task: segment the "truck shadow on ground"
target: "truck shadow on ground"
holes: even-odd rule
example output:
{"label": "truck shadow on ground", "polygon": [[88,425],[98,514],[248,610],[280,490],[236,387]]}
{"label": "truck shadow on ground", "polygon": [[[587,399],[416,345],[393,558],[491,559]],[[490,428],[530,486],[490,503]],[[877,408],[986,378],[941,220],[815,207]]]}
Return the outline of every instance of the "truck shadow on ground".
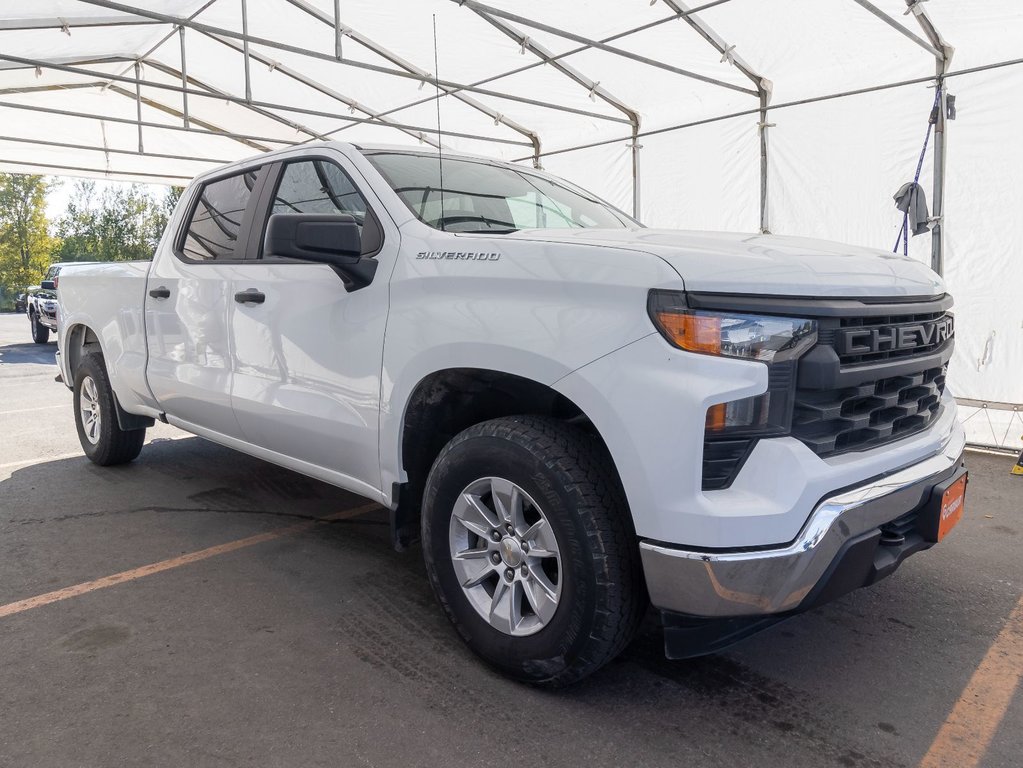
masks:
{"label": "truck shadow on ground", "polygon": [[55,342],[43,344],[37,344],[33,342],[10,344],[0,346],[0,364],[25,364],[56,365],[55,354],[57,350],[57,346]]}
{"label": "truck shadow on ground", "polygon": [[[495,697],[515,696],[523,706],[543,707],[551,737],[564,727],[557,713],[584,707],[594,729],[615,727],[623,701],[628,701],[629,721],[660,740],[699,739],[699,733],[729,732],[753,743],[772,737],[821,757],[821,764],[852,766],[904,766],[906,756],[893,753],[898,731],[886,722],[868,725],[876,741],[854,745],[833,727],[834,705],[770,676],[768,659],[798,654],[824,678],[846,676],[849,671],[828,665],[848,664],[823,649],[855,645],[860,659],[885,654],[885,617],[857,614],[856,622],[843,620],[863,599],[853,596],[806,616],[797,617],[748,642],[757,663],[725,653],[688,661],[666,661],[656,616],[649,614],[635,640],[618,660],[571,689],[553,692],[526,687],[502,678],[475,660],[445,619],[428,585],[419,547],[399,555],[390,546],[385,509],[356,519],[315,526],[274,546],[282,553],[267,568],[267,581],[295,580],[309,596],[311,615],[303,619],[411,696],[440,711],[486,710]],[[203,532],[218,534],[218,520],[255,515],[265,531],[365,504],[365,500],[330,486],[196,438],[152,441],[134,464],[100,469],[82,457],[41,463],[15,470],[0,486],[0,498],[16,502],[0,513],[0,537],[14,526],[31,526],[35,546],[51,546],[67,521],[95,528],[90,535],[122,537],[127,515],[142,524],[156,514],[163,525],[177,516],[182,520],[208,519]],[[877,686],[920,686],[910,673],[893,681],[891,671],[860,666],[860,674],[877,676]],[[46,506],[32,502],[41,487],[46,487]],[[237,529],[224,526],[223,541],[238,536]],[[178,539],[167,556],[181,552]],[[209,545],[196,540],[195,550]],[[211,581],[210,590],[224,588]]]}

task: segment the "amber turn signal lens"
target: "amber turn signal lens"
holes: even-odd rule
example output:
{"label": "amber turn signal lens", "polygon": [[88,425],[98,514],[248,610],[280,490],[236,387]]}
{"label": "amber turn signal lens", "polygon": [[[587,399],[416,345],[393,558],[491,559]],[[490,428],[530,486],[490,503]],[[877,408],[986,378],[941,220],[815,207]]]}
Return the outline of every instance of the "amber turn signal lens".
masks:
{"label": "amber turn signal lens", "polygon": [[689,313],[662,311],[655,314],[662,328],[676,346],[688,351],[721,354],[721,318],[716,316],[700,315]]}
{"label": "amber turn signal lens", "polygon": [[706,417],[706,431],[711,432],[719,432],[725,429],[727,408],[726,404],[721,403],[712,406],[708,409]]}

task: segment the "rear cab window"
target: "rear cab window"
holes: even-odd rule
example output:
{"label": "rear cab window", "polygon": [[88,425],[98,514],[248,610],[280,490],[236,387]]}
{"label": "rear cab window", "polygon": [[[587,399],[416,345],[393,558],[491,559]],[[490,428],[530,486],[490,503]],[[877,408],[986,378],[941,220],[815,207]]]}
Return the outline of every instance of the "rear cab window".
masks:
{"label": "rear cab window", "polygon": [[246,258],[243,242],[238,239],[245,234],[246,215],[262,168],[254,168],[203,184],[192,208],[180,244],[179,255],[194,261],[229,260]]}

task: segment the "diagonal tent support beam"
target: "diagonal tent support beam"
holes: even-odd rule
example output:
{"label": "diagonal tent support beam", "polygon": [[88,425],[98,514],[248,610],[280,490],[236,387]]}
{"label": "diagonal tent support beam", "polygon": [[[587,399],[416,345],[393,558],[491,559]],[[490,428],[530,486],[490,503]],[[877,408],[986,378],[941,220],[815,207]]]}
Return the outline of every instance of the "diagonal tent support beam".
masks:
{"label": "diagonal tent support beam", "polygon": [[639,158],[640,145],[638,141],[640,126],[640,114],[611,94],[597,82],[592,80],[570,65],[556,58],[553,53],[508,23],[474,7],[466,6],[508,37],[562,73],[587,90],[592,98],[599,98],[624,114],[632,126],[632,142],[633,216],[638,218],[640,209]]}
{"label": "diagonal tent support beam", "polygon": [[[187,76],[181,71],[155,60],[145,60],[145,64],[174,78],[181,78],[186,84],[186,88],[182,92],[186,97],[188,93],[187,85],[192,85],[206,92],[206,95],[227,99],[239,104],[244,108],[296,131],[317,139],[322,137],[319,133],[304,125],[285,118],[251,103],[251,100],[233,96],[227,92],[212,86],[194,77]],[[180,116],[184,117],[183,111]]]}
{"label": "diagonal tent support beam", "polygon": [[[222,100],[227,102],[264,109],[272,109],[334,119],[344,120],[351,123],[359,123],[383,125],[373,118],[349,117],[330,112],[294,105],[289,105],[253,100],[250,105],[242,98],[226,94],[183,88],[178,84],[171,84],[149,81],[145,86],[179,94],[187,92],[188,95]],[[0,59],[32,67],[53,69],[92,78],[134,84],[134,78],[114,75],[65,64],[55,64],[51,61],[23,57],[0,53]],[[526,142],[490,136],[486,136],[444,129],[440,134],[456,137],[515,146],[532,146]],[[393,128],[400,127],[411,131],[427,133],[436,132],[434,128],[429,128],[398,123],[386,123],[384,127]],[[157,62],[148,62],[155,66]],[[281,140],[269,139],[276,142]]]}
{"label": "diagonal tent support beam", "polygon": [[[557,104],[445,80],[436,81],[410,72],[346,58],[338,59],[333,53],[325,53],[261,37],[243,35],[236,31],[201,23],[189,18],[162,13],[110,0],[77,0],[83,3],[108,9],[137,14],[164,23],[179,26],[240,41],[247,39],[249,43],[271,49],[284,51],[301,56],[415,81],[479,94],[561,111],[584,115],[598,119],[607,119],[606,115],[568,108]],[[469,137],[489,141],[508,141],[482,137]]]}
{"label": "diagonal tent support beam", "polygon": [[[106,155],[115,154],[133,156],[139,156],[135,150],[130,150],[107,147],[100,147],[74,143],[46,140],[35,138],[30,139],[18,137],[2,136],[0,142],[24,143],[33,146],[40,146],[70,149],[81,151],[102,153]],[[233,161],[225,159],[165,153],[146,152],[146,157],[150,158],[176,160],[217,164],[226,164]],[[125,92],[133,99],[135,95]]]}
{"label": "diagonal tent support beam", "polygon": [[696,17],[695,10],[676,0],[662,0],[666,5],[677,14],[702,37],[727,61],[737,68],[755,87],[760,105],[758,131],[760,147],[760,233],[770,233],[769,204],[769,171],[768,110],[773,87],[771,81],[759,74],[703,20]]}
{"label": "diagonal tent support beam", "polygon": [[[532,69],[548,65],[550,61],[540,59],[529,64],[470,83],[469,88],[475,88],[528,71]],[[601,43],[612,42],[676,20],[679,16],[676,14],[616,33],[600,40]],[[452,86],[438,95],[430,95],[409,103],[392,108],[381,114],[389,115],[431,102],[439,98],[460,92],[464,88]],[[629,123],[627,119],[560,106],[560,110],[566,112],[612,122]],[[579,46],[552,56],[551,61],[560,60],[587,50],[589,46]],[[694,13],[732,0],[715,0],[692,9],[689,13]],[[330,135],[347,129],[347,126],[327,133]],[[507,98],[498,94],[493,94],[500,98]]]}
{"label": "diagonal tent support beam", "polygon": [[[293,80],[303,84],[343,104],[353,110],[362,112],[382,125],[391,126],[416,139],[432,146],[443,148],[437,141],[424,132],[415,132],[404,128],[392,121],[382,116],[376,111],[339,92],[280,63],[263,54],[249,50],[247,56],[268,66],[275,72],[279,72]],[[208,35],[214,40],[232,49],[240,52],[240,46],[228,39],[219,37],[215,35]],[[326,139],[324,134],[315,134],[317,138]]]}
{"label": "diagonal tent support beam", "polygon": [[660,61],[566,31],[550,25],[471,0],[451,0],[480,14],[503,19],[555,35],[581,44],[589,48],[596,49],[686,77],[724,88],[734,90],[756,96],[756,92],[741,86],[670,65]]}
{"label": "diagonal tent support beam", "polygon": [[[327,25],[337,26],[340,35],[346,36],[405,71],[418,76],[425,82],[432,82],[432,74],[405,60],[385,47],[347,26],[341,26],[339,21],[304,0],[286,0],[292,5]],[[538,167],[541,145],[539,134],[506,117],[488,106],[450,86],[440,86],[442,90],[495,121],[495,125],[502,124],[526,137],[534,147],[534,165]],[[338,56],[340,59],[340,36],[338,42]],[[378,112],[377,117],[383,118]]]}
{"label": "diagonal tent support beam", "polygon": [[141,16],[119,15],[106,17],[94,17],[69,21],[59,17],[50,17],[11,19],[0,19],[0,31],[52,30],[50,29],[64,30],[70,35],[73,29],[95,27],[110,27],[136,25],[153,25],[161,23]]}
{"label": "diagonal tent support beam", "polygon": [[[184,31],[184,27],[177,27],[179,35],[182,78],[182,86],[187,88],[187,82],[183,74],[187,70]],[[176,34],[172,31],[163,36],[136,59],[147,59]],[[193,20],[216,2],[218,0],[207,0],[189,16],[189,20]],[[183,105],[182,109],[184,126],[188,128],[188,109],[187,94],[183,92],[182,97]],[[130,70],[130,66],[121,70],[116,74],[125,75]],[[144,17],[138,17],[142,20],[151,23],[160,23]]]}
{"label": "diagonal tent support beam", "polygon": [[42,172],[55,175],[94,174],[105,177],[124,178],[140,178],[155,179],[150,183],[166,184],[168,179],[180,182],[180,186],[186,186],[192,179],[191,177],[166,175],[154,173],[134,171],[127,171],[81,166],[76,166],[28,161],[16,159],[0,158],[0,165],[7,167],[22,167],[38,169]]}
{"label": "diagonal tent support beam", "polygon": [[96,82],[74,83],[57,84],[34,86],[25,86],[4,88],[0,88],[0,96],[16,94],[22,94],[66,90],[74,90],[96,88],[104,87],[104,82]]}
{"label": "diagonal tent support beam", "polygon": [[[142,125],[146,128],[207,135],[211,133],[246,145],[261,152],[271,149],[257,142],[262,142],[291,145],[295,142],[278,138],[239,133],[225,130],[209,123],[202,123],[206,127],[198,128],[143,121]],[[0,109],[12,109],[48,115],[53,115],[134,126],[138,125],[135,119],[126,118],[11,102],[0,101]],[[179,118],[181,113],[174,108],[144,98],[144,103]],[[119,89],[121,93],[134,101],[136,95],[127,89]]]}
{"label": "diagonal tent support beam", "polygon": [[929,52],[936,57],[940,58],[944,55],[941,50],[917,35],[898,21],[879,8],[869,0],[853,0],[853,1],[896,30]]}
{"label": "diagonal tent support beam", "polygon": [[[243,138],[231,131],[215,124],[193,116],[190,122],[208,132],[217,134],[234,140],[252,149],[262,152],[270,151],[270,147],[258,141],[247,138]],[[152,98],[143,96],[140,100],[142,104],[177,118],[183,117],[183,113],[177,109]],[[104,87],[109,91],[136,101],[136,94],[116,84],[110,84]],[[156,126],[163,127],[158,124],[141,122],[140,125],[148,127]],[[184,130],[194,131],[190,127]]]}

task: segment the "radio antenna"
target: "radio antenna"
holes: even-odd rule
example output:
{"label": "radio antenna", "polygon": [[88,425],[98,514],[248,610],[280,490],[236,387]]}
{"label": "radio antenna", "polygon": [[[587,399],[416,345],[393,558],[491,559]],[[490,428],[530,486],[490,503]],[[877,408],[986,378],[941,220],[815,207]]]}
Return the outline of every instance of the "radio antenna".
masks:
{"label": "radio antenna", "polygon": [[446,232],[444,196],[443,151],[441,137],[441,106],[440,101],[439,70],[436,14],[433,14],[433,36],[435,65],[434,74],[436,97],[437,143],[440,190],[440,229]]}

